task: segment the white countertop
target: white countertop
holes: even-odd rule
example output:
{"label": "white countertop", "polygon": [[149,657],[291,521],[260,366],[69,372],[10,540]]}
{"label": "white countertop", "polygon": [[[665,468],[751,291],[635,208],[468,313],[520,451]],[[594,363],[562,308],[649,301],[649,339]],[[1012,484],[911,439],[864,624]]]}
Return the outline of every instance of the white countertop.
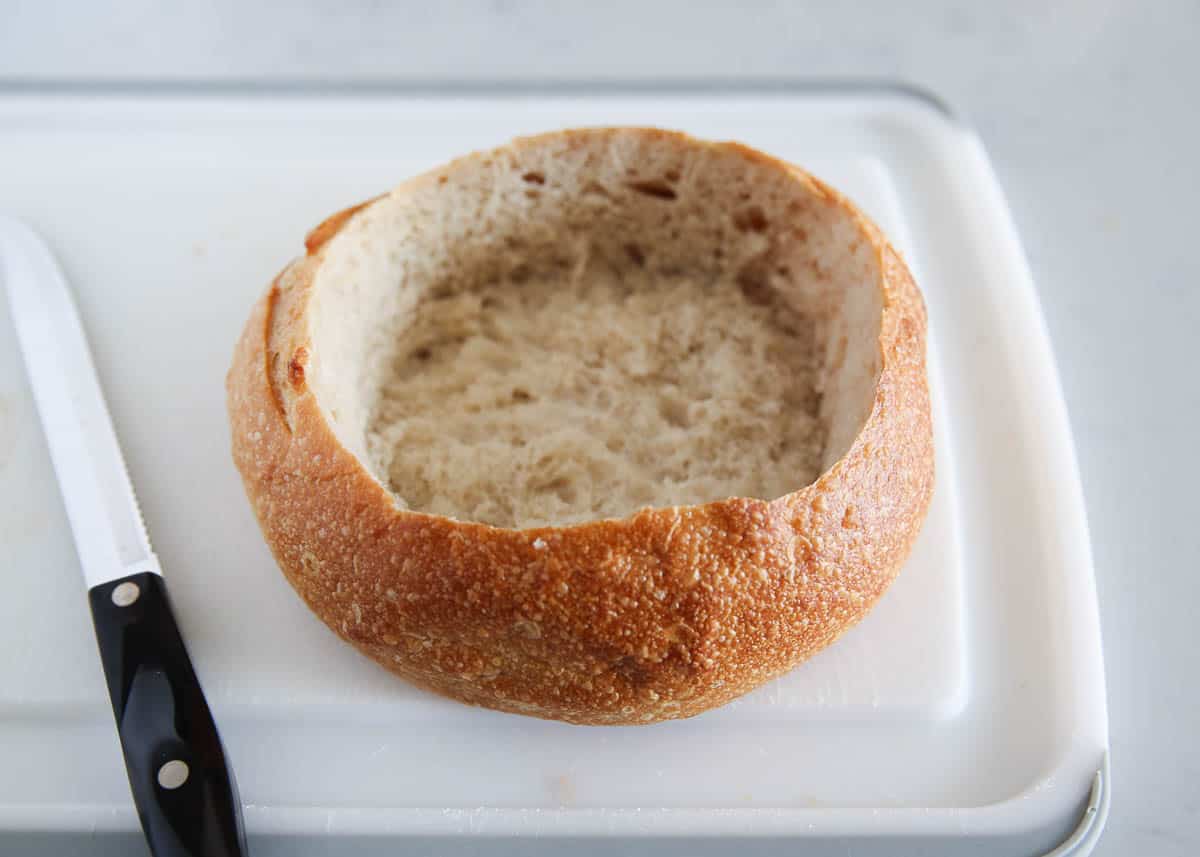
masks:
{"label": "white countertop", "polygon": [[1190,2],[1013,2],[967,12],[950,3],[760,4],[754,12],[708,3],[611,2],[589,6],[499,0],[399,8],[368,1],[287,9],[223,0],[184,9],[143,0],[111,9],[93,3],[19,3],[0,12],[0,81],[372,81],[739,80],[882,78],[913,82],[948,100],[979,130],[1005,187],[1039,287],[1074,426],[1091,524],[1106,646],[1115,795],[1108,828],[1096,855],[1190,855],[1200,850],[1200,757],[1193,728],[1200,722],[1200,656],[1194,638],[1193,606],[1200,597],[1200,534],[1192,485],[1200,479],[1195,440],[1200,422],[1200,380],[1189,340],[1200,325],[1200,254],[1188,244],[1199,221],[1187,204],[1200,196],[1200,112],[1198,108],[1200,5]]}

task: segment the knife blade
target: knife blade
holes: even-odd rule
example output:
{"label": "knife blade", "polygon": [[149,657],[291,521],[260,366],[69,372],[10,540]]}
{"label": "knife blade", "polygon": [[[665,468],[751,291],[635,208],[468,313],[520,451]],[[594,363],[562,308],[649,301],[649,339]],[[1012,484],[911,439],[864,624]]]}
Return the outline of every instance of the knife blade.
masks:
{"label": "knife blade", "polygon": [[80,319],[64,275],[44,242],[24,223],[0,216],[0,277],[8,294],[18,340],[77,549],[133,799],[151,852],[157,857],[234,857],[247,853],[241,809],[234,775],[171,609],[159,562],[153,551],[100,386]]}

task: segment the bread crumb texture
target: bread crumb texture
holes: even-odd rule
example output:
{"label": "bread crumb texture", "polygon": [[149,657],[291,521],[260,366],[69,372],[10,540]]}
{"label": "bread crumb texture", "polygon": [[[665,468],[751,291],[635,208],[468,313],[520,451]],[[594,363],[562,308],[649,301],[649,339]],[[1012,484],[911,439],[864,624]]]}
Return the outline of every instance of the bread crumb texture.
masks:
{"label": "bread crumb texture", "polygon": [[233,456],[268,544],[293,588],[332,631],[383,666],[415,684],[471,704],[576,723],[636,724],[694,715],[734,698],[796,666],[860,621],[896,576],[921,526],[933,488],[933,449],[925,371],[925,312],[908,269],[872,223],[836,192],[797,168],[736,144],[708,143],[671,132],[637,128],[580,130],[543,135],[460,159],[325,221],[308,236],[305,255],[285,268],[255,307],[239,341],[227,381]]}
{"label": "bread crumb texture", "polygon": [[819,471],[824,435],[817,414],[815,334],[812,323],[775,299],[750,299],[732,280],[696,275],[660,276],[640,268],[620,274],[586,262],[586,247],[580,247],[578,264],[558,276],[487,284],[484,288],[444,295],[421,304],[398,343],[399,358],[384,387],[367,436],[373,457],[383,463],[390,486],[412,509],[506,527],[548,526],[626,515],[642,507],[701,503],[733,496],[776,498],[812,481]]}

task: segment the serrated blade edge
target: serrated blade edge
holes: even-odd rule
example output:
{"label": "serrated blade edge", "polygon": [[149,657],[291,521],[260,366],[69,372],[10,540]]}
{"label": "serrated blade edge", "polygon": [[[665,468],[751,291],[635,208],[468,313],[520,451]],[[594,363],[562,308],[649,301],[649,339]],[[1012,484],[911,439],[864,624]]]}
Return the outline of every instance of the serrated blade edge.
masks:
{"label": "serrated blade edge", "polygon": [[66,280],[48,248],[30,228],[17,221],[0,216],[0,277],[8,294],[16,332],[87,585],[91,587],[140,571],[160,571],[110,418],[81,323]]}

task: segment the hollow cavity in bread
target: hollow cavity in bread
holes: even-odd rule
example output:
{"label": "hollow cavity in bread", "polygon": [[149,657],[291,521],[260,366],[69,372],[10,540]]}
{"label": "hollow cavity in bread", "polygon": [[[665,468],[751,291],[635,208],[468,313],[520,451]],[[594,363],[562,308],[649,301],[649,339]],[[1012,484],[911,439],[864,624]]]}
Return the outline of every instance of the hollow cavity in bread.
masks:
{"label": "hollow cavity in bread", "polygon": [[825,433],[818,411],[817,376],[819,355],[813,321],[789,308],[774,293],[750,293],[731,276],[702,272],[656,273],[637,263],[622,268],[590,262],[585,243],[566,266],[537,275],[510,276],[469,289],[443,288],[419,304],[398,342],[368,429],[368,446],[392,490],[413,510],[508,527],[559,525],[629,514],[643,507],[701,503],[736,496],[776,498],[812,481],[820,472]]}
{"label": "hollow cavity in bread", "polygon": [[629,515],[644,507],[678,507],[741,497],[771,500],[808,485],[847,450],[869,411],[879,370],[878,258],[856,224],[822,188],[806,178],[780,183],[778,166],[713,148],[671,150],[652,137],[616,134],[607,150],[587,143],[462,160],[352,214],[328,243],[313,244],[320,260],[310,310],[314,346],[312,383],[343,445],[360,457],[401,508],[508,528],[566,525]]}

